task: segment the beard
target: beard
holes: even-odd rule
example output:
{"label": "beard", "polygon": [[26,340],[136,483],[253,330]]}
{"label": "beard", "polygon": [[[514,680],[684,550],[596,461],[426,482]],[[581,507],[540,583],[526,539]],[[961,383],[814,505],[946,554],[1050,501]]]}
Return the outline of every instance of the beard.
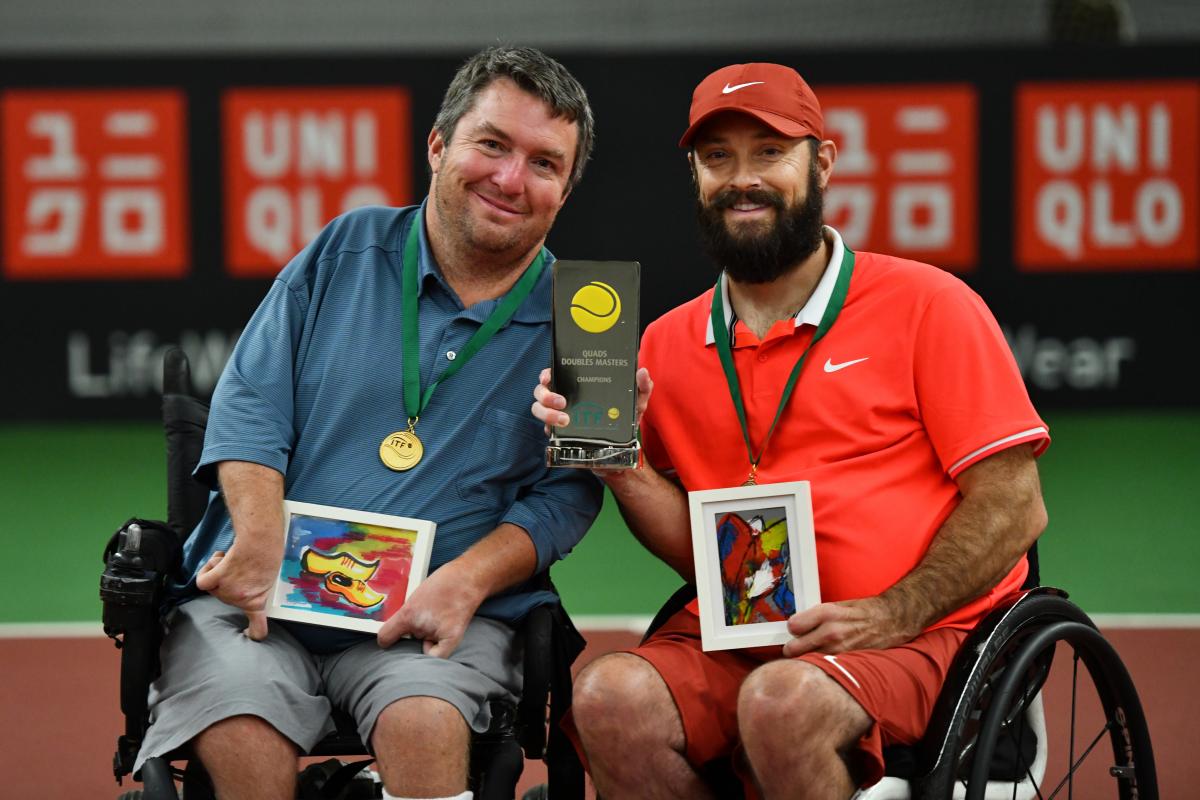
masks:
{"label": "beard", "polygon": [[[822,242],[823,210],[823,194],[814,163],[810,169],[807,191],[802,201],[790,208],[779,193],[763,189],[743,191],[728,189],[720,193],[707,205],[698,199],[698,218],[703,246],[711,259],[735,281],[750,284],[766,283],[779,278],[817,250]],[[746,226],[746,231],[731,231],[722,212],[743,201],[770,206],[776,210],[775,222],[767,229],[761,230],[762,226]]]}

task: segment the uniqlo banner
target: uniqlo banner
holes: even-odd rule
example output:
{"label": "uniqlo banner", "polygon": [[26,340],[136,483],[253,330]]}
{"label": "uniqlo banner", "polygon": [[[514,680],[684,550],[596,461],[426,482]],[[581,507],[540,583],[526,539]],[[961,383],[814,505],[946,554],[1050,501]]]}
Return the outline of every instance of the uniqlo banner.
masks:
{"label": "uniqlo banner", "polygon": [[841,232],[849,247],[905,256],[957,271],[973,269],[977,262],[977,121],[975,88],[966,84],[906,85],[879,87],[816,86],[822,104],[826,137],[834,140],[839,152],[826,197],[826,221]]}
{"label": "uniqlo banner", "polygon": [[185,164],[185,104],[183,91],[171,90],[9,90],[0,95],[0,148],[3,152],[3,274],[16,279],[80,278],[174,278],[183,275],[189,267]]}
{"label": "uniqlo banner", "polygon": [[1197,160],[1200,81],[1141,81],[1133,82],[1022,83],[1016,87],[1016,262],[1024,270],[1159,269],[1196,269],[1200,264],[1198,243]]}
{"label": "uniqlo banner", "polygon": [[323,88],[230,89],[223,92],[224,208],[226,227],[226,265],[231,274],[244,277],[272,275],[316,235],[327,222],[344,211],[367,204],[402,205],[410,203],[410,105],[407,91],[399,88]]}

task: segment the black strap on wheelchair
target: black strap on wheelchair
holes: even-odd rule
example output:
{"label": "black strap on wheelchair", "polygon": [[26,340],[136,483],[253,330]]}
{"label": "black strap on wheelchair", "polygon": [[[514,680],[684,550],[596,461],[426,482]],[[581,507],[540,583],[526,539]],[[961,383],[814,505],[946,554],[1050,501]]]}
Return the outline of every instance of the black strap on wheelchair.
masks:
{"label": "black strap on wheelchair", "polygon": [[697,591],[694,584],[687,583],[681,586],[663,605],[656,614],[647,629],[642,640],[642,644],[669,619],[697,597]]}
{"label": "black strap on wheelchair", "polygon": [[364,792],[352,792],[356,787],[354,781],[366,766],[373,763],[374,759],[366,759],[344,763],[335,758],[310,765],[303,770],[298,778],[297,793],[299,800],[355,800],[360,797],[373,797],[373,790],[367,788],[367,781],[359,782],[364,788]]}
{"label": "black strap on wheelchair", "polygon": [[554,606],[552,610],[554,622],[553,650],[554,656],[554,671],[549,713],[549,731],[546,752],[546,759],[551,800],[560,797],[575,798],[584,796],[584,771],[574,747],[561,727],[562,720],[571,704],[572,696],[572,683],[571,666],[586,645],[586,641],[576,628],[561,606]]}
{"label": "black strap on wheelchair", "polygon": [[[517,710],[517,739],[527,758],[543,758],[547,765],[550,798],[582,798],[584,794],[584,771],[573,746],[561,727],[561,722],[571,704],[572,694],[571,666],[586,646],[586,641],[575,627],[561,603],[536,607],[522,624],[526,652],[524,681],[525,690]],[[547,573],[537,577],[537,587],[558,594]],[[547,720],[547,694],[549,711]]]}

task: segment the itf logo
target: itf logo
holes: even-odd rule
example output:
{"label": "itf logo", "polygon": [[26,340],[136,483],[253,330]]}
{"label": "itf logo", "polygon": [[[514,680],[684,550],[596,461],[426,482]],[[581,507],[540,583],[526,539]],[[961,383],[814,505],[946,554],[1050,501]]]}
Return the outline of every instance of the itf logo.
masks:
{"label": "itf logo", "polygon": [[597,426],[603,424],[605,416],[605,410],[598,404],[591,402],[581,402],[568,409],[568,414],[576,425],[591,426]]}
{"label": "itf logo", "polygon": [[579,289],[572,298],[570,312],[572,318],[579,328],[589,333],[602,333],[613,327],[619,319],[621,311],[620,297],[613,287],[600,281],[592,281]]}

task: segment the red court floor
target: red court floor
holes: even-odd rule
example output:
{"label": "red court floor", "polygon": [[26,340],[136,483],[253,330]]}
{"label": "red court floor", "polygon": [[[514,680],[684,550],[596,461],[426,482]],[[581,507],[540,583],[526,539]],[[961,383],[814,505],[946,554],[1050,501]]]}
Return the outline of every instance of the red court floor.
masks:
{"label": "red court floor", "polygon": [[[117,797],[120,791],[111,777],[112,748],[121,725],[118,702],[118,653],[106,639],[0,639],[0,776],[0,798],[47,798],[69,800]],[[1180,800],[1200,796],[1200,756],[1191,746],[1199,741],[1200,695],[1195,677],[1200,659],[1200,629],[1165,629],[1149,630],[1116,629],[1104,631],[1121,654],[1136,683],[1150,724],[1163,800]],[[637,638],[626,632],[589,632],[589,646],[579,665],[605,652],[631,644]],[[1053,680],[1047,691],[1047,716],[1060,719],[1071,693]],[[545,778],[541,762],[528,762],[517,795]],[[1076,787],[1075,798],[1097,796],[1085,785]]]}

